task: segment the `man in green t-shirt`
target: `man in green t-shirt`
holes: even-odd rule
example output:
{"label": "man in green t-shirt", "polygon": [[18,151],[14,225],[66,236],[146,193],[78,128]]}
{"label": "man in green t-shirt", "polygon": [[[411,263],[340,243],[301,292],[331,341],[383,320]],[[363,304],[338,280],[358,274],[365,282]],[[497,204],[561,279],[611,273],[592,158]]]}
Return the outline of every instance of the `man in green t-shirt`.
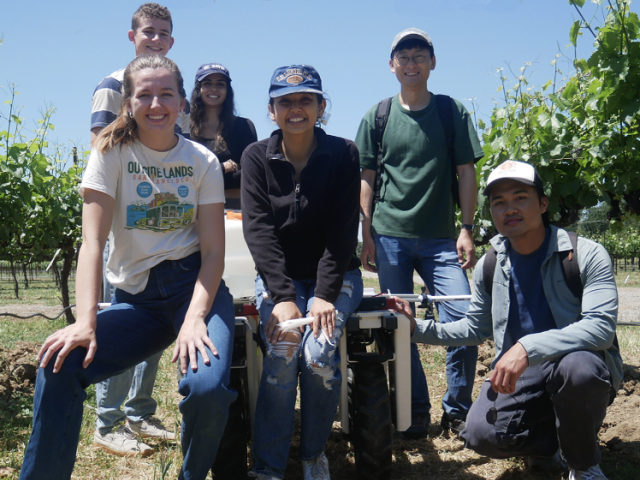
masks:
{"label": "man in green t-shirt", "polygon": [[[418,272],[432,294],[443,295],[470,294],[469,285],[464,270],[475,266],[476,259],[472,233],[477,191],[474,161],[484,156],[468,112],[458,101],[452,100],[454,136],[453,158],[450,158],[446,137],[434,96],[427,88],[427,81],[436,64],[432,41],[425,32],[411,27],[395,36],[391,50],[390,68],[400,83],[400,94],[393,97],[382,141],[382,178],[378,202],[373,206],[373,188],[377,172],[378,145],[375,124],[377,105],[371,108],[362,120],[356,139],[360,154],[362,173],[361,206],[364,217],[362,228],[363,244],[361,259],[365,269],[379,274],[381,290],[396,293],[413,293],[413,269]],[[442,427],[460,433],[470,407],[478,347],[452,347],[447,350],[447,371],[448,389],[443,399]],[[416,345],[412,345],[412,427],[403,435],[408,438],[426,437],[430,416],[430,404],[427,384]],[[469,302],[448,302],[439,304],[440,322],[456,321],[465,317]],[[455,201],[452,195],[451,162],[454,162],[459,182],[459,200],[463,225],[456,242]]]}

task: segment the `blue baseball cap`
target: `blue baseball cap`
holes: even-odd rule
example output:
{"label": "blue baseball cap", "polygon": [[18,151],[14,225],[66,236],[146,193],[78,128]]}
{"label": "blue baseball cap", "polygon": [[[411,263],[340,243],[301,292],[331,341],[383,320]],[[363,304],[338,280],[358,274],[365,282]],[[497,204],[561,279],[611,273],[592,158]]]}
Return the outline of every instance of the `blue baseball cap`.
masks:
{"label": "blue baseball cap", "polygon": [[271,98],[275,98],[294,93],[310,93],[323,94],[321,79],[318,73],[312,66],[306,65],[292,65],[277,68],[274,72],[269,90],[269,94]]}
{"label": "blue baseball cap", "polygon": [[197,82],[202,80],[206,77],[212,74],[218,73],[224,75],[230,82],[231,80],[228,69],[221,64],[213,63],[207,63],[209,64],[204,64],[199,67],[196,73],[195,80]]}

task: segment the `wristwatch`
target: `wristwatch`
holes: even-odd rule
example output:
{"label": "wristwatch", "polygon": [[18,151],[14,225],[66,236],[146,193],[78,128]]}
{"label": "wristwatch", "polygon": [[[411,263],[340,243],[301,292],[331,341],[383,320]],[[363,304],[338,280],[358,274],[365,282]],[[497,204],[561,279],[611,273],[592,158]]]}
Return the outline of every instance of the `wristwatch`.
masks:
{"label": "wristwatch", "polygon": [[461,228],[469,230],[471,232],[473,232],[475,229],[475,225],[473,224],[462,224]]}

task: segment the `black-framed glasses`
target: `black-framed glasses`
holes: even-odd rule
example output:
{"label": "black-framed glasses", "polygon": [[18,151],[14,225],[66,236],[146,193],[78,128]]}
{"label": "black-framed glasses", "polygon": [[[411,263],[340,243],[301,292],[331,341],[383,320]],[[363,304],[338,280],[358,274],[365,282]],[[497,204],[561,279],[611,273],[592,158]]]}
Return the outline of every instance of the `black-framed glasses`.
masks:
{"label": "black-framed glasses", "polygon": [[403,66],[407,65],[411,59],[417,64],[421,64],[425,62],[429,56],[428,54],[419,53],[411,56],[404,54],[395,55],[394,58],[398,65]]}

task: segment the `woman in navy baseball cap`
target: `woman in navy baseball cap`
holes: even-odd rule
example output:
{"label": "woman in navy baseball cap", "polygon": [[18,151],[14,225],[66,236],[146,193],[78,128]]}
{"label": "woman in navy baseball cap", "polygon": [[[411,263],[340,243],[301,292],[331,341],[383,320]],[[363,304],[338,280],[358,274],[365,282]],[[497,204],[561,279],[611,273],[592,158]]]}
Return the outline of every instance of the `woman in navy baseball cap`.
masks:
{"label": "woman in navy baseball cap", "polygon": [[191,96],[190,109],[191,122],[190,133],[191,139],[200,143],[216,154],[224,171],[224,182],[226,202],[224,207],[232,209],[240,209],[240,191],[241,165],[240,161],[242,153],[247,146],[258,140],[255,127],[251,120],[236,115],[234,100],[234,94],[228,69],[219,63],[208,63],[199,67],[195,77],[195,85]]}
{"label": "woman in navy baseball cap", "polygon": [[[263,480],[283,478],[294,428],[294,414],[298,382],[300,378],[301,422],[299,456],[302,460],[305,479],[329,479],[329,466],[324,451],[338,405],[342,376],[338,346],[346,320],[361,302],[363,287],[356,250],[359,215],[360,174],[358,150],[352,141],[328,135],[320,128],[326,107],[320,75],[312,66],[292,65],[275,69],[270,86],[269,115],[278,127],[269,137],[248,147],[243,155],[242,198],[244,235],[258,271],[256,282],[256,298],[261,320],[260,332],[266,346],[266,353],[255,415],[253,448],[254,466],[251,475]],[[286,329],[281,322],[301,318],[308,318],[310,323],[298,328]]]}

